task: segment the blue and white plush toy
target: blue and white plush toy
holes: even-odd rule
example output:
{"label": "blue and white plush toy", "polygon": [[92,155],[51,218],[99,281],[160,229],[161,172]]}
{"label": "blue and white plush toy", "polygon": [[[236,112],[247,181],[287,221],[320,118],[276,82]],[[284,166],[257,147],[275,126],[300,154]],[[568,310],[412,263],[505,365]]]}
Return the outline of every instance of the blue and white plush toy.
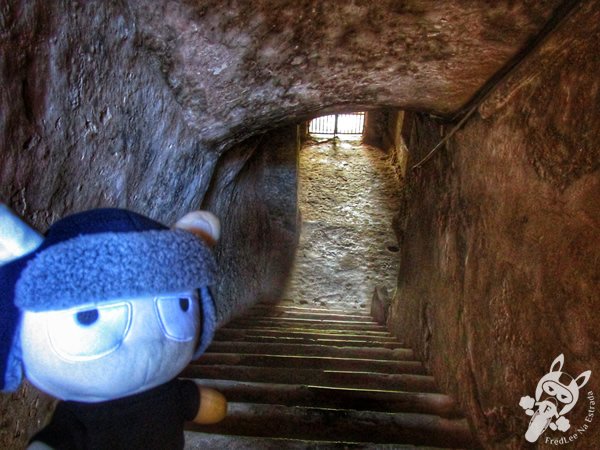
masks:
{"label": "blue and white plush toy", "polygon": [[97,209],[70,216],[55,223],[41,239],[5,208],[0,210],[0,257],[7,261],[0,268],[0,388],[10,391],[18,387],[24,374],[35,386],[61,400],[49,425],[32,439],[31,448],[107,449],[120,448],[183,448],[183,425],[186,420],[212,424],[222,419],[226,412],[226,402],[219,392],[199,387],[191,380],[179,380],[175,378],[191,360],[202,354],[211,341],[215,328],[215,307],[209,289],[214,280],[216,267],[210,247],[219,238],[219,222],[211,213],[198,211],[187,214],[171,228],[135,213],[119,209]]}

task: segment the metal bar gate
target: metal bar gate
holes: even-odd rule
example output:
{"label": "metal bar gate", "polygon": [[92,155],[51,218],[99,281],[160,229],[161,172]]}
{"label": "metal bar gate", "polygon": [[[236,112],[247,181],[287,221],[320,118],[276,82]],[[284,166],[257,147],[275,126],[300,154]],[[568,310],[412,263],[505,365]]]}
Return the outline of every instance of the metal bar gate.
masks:
{"label": "metal bar gate", "polygon": [[309,127],[309,133],[314,134],[330,134],[334,135],[343,134],[362,134],[364,126],[364,112],[356,112],[358,113],[340,114],[322,116],[311,120]]}

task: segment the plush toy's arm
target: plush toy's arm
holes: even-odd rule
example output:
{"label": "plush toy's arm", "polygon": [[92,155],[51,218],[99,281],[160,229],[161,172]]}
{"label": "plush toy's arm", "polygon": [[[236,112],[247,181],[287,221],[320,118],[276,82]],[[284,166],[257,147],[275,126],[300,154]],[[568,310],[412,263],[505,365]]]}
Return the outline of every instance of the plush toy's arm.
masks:
{"label": "plush toy's arm", "polygon": [[223,394],[213,389],[204,387],[197,385],[199,393],[199,399],[200,399],[198,411],[193,421],[199,424],[213,424],[219,422],[224,419],[227,413],[227,402]]}

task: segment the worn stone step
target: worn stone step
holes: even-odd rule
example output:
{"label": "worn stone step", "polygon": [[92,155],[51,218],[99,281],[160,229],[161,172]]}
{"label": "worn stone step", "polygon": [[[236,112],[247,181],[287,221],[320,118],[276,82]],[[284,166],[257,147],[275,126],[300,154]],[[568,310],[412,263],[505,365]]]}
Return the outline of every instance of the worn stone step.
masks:
{"label": "worn stone step", "polygon": [[285,337],[300,337],[316,339],[355,339],[368,340],[372,339],[381,342],[397,342],[393,336],[378,332],[369,332],[347,331],[347,332],[335,330],[281,330],[269,328],[234,329],[225,327],[217,331],[216,335],[221,339],[228,340],[241,337],[254,336],[272,336],[284,338]]}
{"label": "worn stone step", "polygon": [[396,444],[433,445],[441,447],[468,447],[472,444],[470,430],[465,420],[450,420],[431,415],[408,413],[397,413],[393,414],[369,411],[342,410],[230,402],[228,406],[228,416],[219,424],[199,426],[194,424],[188,424],[187,429],[211,433],[278,438],[360,442],[365,440],[371,443]]}
{"label": "worn stone step", "polygon": [[379,341],[379,340],[341,337],[337,338],[323,337],[317,335],[303,336],[289,336],[273,335],[267,336],[254,333],[235,332],[239,330],[230,330],[224,334],[220,331],[215,334],[214,341],[240,341],[244,342],[290,344],[305,344],[328,345],[350,347],[364,347],[390,349],[399,349],[403,348],[402,344],[394,340]]}
{"label": "worn stone step", "polygon": [[425,374],[425,370],[421,362],[415,361],[391,361],[351,358],[320,357],[299,355],[276,355],[252,354],[215,353],[209,352],[191,363],[195,365],[235,365],[259,367],[269,367],[292,368],[346,371],[362,371],[398,374],[404,373],[409,374]]}
{"label": "worn stone step", "polygon": [[272,314],[266,311],[262,311],[252,315],[238,317],[241,319],[247,319],[251,320],[262,319],[282,320],[285,319],[301,321],[325,321],[346,323],[348,322],[370,324],[378,324],[372,316],[368,315],[350,315],[336,314],[314,313],[309,314],[307,313],[279,312],[276,314]]}
{"label": "worn stone step", "polygon": [[218,390],[224,394],[228,401],[252,403],[266,403],[290,406],[311,406],[325,408],[365,410],[395,413],[396,412],[411,412],[436,415],[447,418],[457,418],[461,417],[452,398],[446,395],[437,393],[425,393],[371,389],[357,389],[307,385],[267,383],[225,380],[195,379],[200,385]]}
{"label": "worn stone step", "polygon": [[283,334],[290,333],[302,333],[321,334],[341,336],[355,336],[368,337],[387,338],[393,340],[397,340],[386,330],[381,330],[349,329],[342,327],[329,326],[329,327],[313,327],[306,325],[296,325],[282,326],[279,324],[266,325],[249,323],[247,328],[239,327],[241,328],[225,326],[221,329],[229,329],[254,331],[271,331]]}
{"label": "worn stone step", "polygon": [[256,305],[255,305],[249,309],[250,311],[265,310],[270,310],[290,312],[309,313],[340,314],[338,315],[356,315],[366,317],[370,317],[368,311],[364,310],[333,308],[328,308],[308,306],[301,306],[288,303],[269,304],[261,303]]}
{"label": "worn stone step", "polygon": [[255,437],[228,435],[223,435],[189,431],[185,431],[185,450],[221,450],[225,449],[230,450],[341,450],[345,449],[378,450],[410,450],[414,449],[425,450],[439,450],[440,447],[391,444],[378,444],[362,443],[342,441],[323,441],[277,438]]}
{"label": "worn stone step", "polygon": [[293,311],[286,311],[279,309],[267,309],[261,308],[259,309],[251,309],[243,316],[240,318],[265,318],[286,317],[296,319],[325,320],[350,321],[357,321],[374,322],[373,318],[367,314],[349,314],[325,312],[317,311],[313,312]]}
{"label": "worn stone step", "polygon": [[191,378],[201,378],[288,384],[300,384],[361,389],[377,389],[429,393],[439,393],[433,377],[427,375],[378,373],[366,371],[347,371],[272,367],[266,368],[262,367],[219,365],[190,365],[182,372],[181,376]]}
{"label": "worn stone step", "polygon": [[212,352],[219,353],[258,353],[276,355],[296,355],[350,358],[358,358],[382,360],[415,360],[414,352],[411,349],[405,348],[390,349],[373,347],[359,347],[309,344],[294,343],[290,344],[275,342],[253,342],[235,341],[231,342],[221,341],[213,341],[207,351],[208,353]]}
{"label": "worn stone step", "polygon": [[294,319],[290,320],[282,318],[274,319],[258,319],[236,320],[227,324],[226,328],[244,329],[259,328],[298,329],[327,330],[352,331],[374,331],[389,334],[389,331],[384,327],[376,323],[363,323],[332,321],[321,321],[304,319],[300,320]]}

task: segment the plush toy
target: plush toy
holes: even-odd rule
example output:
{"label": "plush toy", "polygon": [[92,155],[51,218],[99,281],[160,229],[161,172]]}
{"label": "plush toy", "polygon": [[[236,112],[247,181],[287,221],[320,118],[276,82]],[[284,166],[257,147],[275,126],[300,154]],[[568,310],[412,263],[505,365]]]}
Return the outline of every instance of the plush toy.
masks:
{"label": "plush toy", "polygon": [[[197,386],[192,380],[180,380],[175,378],[190,361],[202,354],[212,339],[215,327],[215,310],[209,287],[214,282],[215,262],[209,246],[219,238],[219,222],[211,213],[197,211],[184,216],[172,229],[141,215],[121,209],[97,209],[69,216],[54,224],[42,240],[3,209],[0,213],[0,241],[0,256],[8,260],[0,269],[0,362],[2,390],[15,390],[20,383],[23,373],[37,387],[61,400],[49,425],[32,438],[30,448],[101,449],[182,449],[184,444],[183,422],[213,423],[223,419],[227,404],[221,393]],[[10,248],[10,234],[26,254]]]}

